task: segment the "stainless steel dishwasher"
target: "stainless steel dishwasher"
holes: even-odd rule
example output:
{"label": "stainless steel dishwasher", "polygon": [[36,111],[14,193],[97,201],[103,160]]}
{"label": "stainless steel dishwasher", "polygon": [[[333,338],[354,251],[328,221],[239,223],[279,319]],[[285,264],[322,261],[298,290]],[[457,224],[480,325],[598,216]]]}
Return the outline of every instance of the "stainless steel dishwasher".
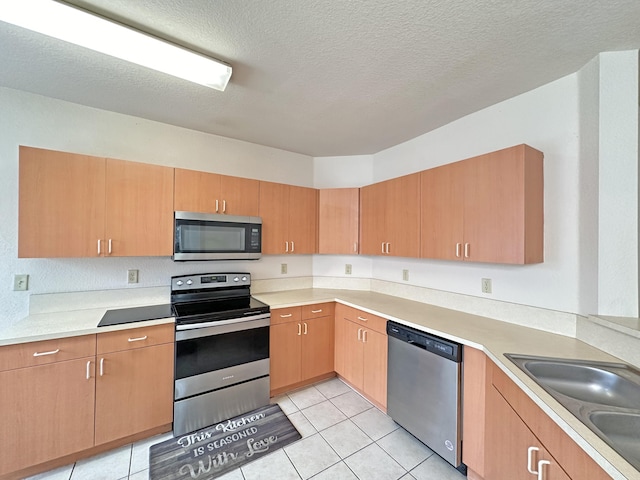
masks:
{"label": "stainless steel dishwasher", "polygon": [[387,323],[388,343],[388,388],[387,413],[400,425],[448,462],[463,473],[466,469],[461,460],[461,397],[462,345],[394,322],[390,321]]}

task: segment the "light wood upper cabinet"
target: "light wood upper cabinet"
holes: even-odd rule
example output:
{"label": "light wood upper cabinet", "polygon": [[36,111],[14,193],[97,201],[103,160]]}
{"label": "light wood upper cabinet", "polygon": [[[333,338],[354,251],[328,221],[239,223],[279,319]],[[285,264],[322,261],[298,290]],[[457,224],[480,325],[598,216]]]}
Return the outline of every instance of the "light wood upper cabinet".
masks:
{"label": "light wood upper cabinet", "polygon": [[407,257],[419,257],[420,246],[420,174],[416,173],[361,188],[360,207],[361,253],[367,255],[385,255]]}
{"label": "light wood upper cabinet", "polygon": [[172,252],[173,224],[173,168],[25,147],[20,147],[19,240],[19,257],[151,256],[170,256]]}
{"label": "light wood upper cabinet", "polygon": [[318,191],[314,189],[270,182],[260,182],[260,216],[263,222],[262,253],[267,254],[283,254],[287,253],[300,254],[311,254],[317,252],[317,239]]}
{"label": "light wood upper cabinet", "polygon": [[22,258],[89,257],[98,255],[98,240],[104,240],[105,218],[105,160],[100,158],[20,146],[19,181],[18,257]]}
{"label": "light wood upper cabinet", "polygon": [[176,168],[175,173],[175,187],[174,210],[181,211],[227,214],[245,216],[259,216],[259,181],[250,179]]}
{"label": "light wood upper cabinet", "polygon": [[173,248],[173,168],[120,160],[106,159],[106,225],[105,229],[106,255],[111,256],[171,256]]}
{"label": "light wood upper cabinet", "polygon": [[539,263],[543,261],[543,154],[527,145],[513,147],[421,172],[422,202],[422,226],[421,257],[482,262],[520,264]]}
{"label": "light wood upper cabinet", "polygon": [[318,253],[323,254],[357,254],[359,239],[359,188],[341,188],[337,189],[319,189],[319,200]]}

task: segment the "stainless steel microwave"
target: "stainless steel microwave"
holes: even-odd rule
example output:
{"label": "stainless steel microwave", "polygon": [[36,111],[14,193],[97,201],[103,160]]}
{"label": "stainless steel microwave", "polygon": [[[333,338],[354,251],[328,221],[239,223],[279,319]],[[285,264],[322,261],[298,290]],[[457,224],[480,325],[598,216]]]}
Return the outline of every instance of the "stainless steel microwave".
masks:
{"label": "stainless steel microwave", "polygon": [[174,223],[174,242],[173,261],[229,260],[255,260],[261,258],[262,234],[262,221],[260,217],[240,216],[235,216],[223,214],[210,214],[176,211]]}

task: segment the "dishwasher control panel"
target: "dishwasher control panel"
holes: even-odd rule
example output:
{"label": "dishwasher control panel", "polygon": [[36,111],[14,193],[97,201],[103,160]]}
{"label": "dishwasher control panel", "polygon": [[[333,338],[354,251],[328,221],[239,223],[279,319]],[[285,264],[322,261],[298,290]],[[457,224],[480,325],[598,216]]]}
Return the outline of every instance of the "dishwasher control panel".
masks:
{"label": "dishwasher control panel", "polygon": [[387,334],[416,347],[423,349],[453,361],[457,362],[461,362],[462,358],[462,350],[461,345],[443,338],[409,327],[391,321],[387,321]]}

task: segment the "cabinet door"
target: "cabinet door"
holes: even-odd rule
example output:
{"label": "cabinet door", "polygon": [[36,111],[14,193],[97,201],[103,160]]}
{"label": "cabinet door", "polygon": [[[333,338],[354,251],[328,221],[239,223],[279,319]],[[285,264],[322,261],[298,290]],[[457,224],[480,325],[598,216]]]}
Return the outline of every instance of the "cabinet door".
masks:
{"label": "cabinet door", "polygon": [[389,180],[387,184],[386,225],[386,235],[389,245],[386,253],[392,256],[411,257],[418,258],[420,254],[420,174],[417,173]]}
{"label": "cabinet door", "polygon": [[[548,480],[570,480],[569,476],[560,468],[555,460],[542,446],[539,441],[497,390],[493,387],[489,387],[488,398],[486,455],[485,478],[493,480],[535,479],[537,477],[528,471],[528,467],[537,472],[539,460],[546,460],[551,463],[543,466],[544,470],[543,479]],[[530,446],[539,449],[532,452],[530,466],[528,450]]]}
{"label": "cabinet door", "polygon": [[359,237],[359,188],[342,188],[340,189],[320,189],[319,194],[319,241],[318,250],[320,254],[357,254]]}
{"label": "cabinet door", "polygon": [[288,185],[269,182],[260,182],[260,199],[259,206],[260,216],[263,222],[262,235],[262,254],[285,254],[285,241],[287,243],[289,214],[289,194]]}
{"label": "cabinet door", "polygon": [[302,380],[301,353],[302,324],[297,321],[273,325],[273,323],[270,328],[270,387],[272,391],[298,382]]}
{"label": "cabinet door", "polygon": [[350,383],[358,389],[363,390],[364,372],[363,370],[364,366],[364,345],[361,339],[363,334],[364,328],[348,320],[344,320],[345,347],[344,354],[343,377]]}
{"label": "cabinet door", "polygon": [[302,352],[302,379],[304,380],[326,374],[334,371],[334,319],[330,316],[311,319],[307,319],[303,321]]}
{"label": "cabinet door", "polygon": [[96,407],[95,418],[95,445],[101,444],[171,423],[173,419],[173,400],[174,344],[170,343],[101,355],[97,357]]}
{"label": "cabinet door", "polygon": [[18,258],[38,257],[42,258],[65,257],[87,257],[98,256],[98,240],[104,239],[105,217],[105,159],[69,153],[45,150],[20,146],[19,183]]}
{"label": "cabinet door", "polygon": [[464,248],[463,222],[464,214],[464,195],[463,178],[464,168],[460,161],[421,172],[421,242],[420,257],[427,258],[454,260],[462,260]]}
{"label": "cabinet door", "polygon": [[464,199],[464,242],[469,244],[468,251],[468,260],[482,262],[519,264],[543,262],[543,184],[542,153],[525,145],[514,147],[494,152],[462,162],[465,166]]}
{"label": "cabinet door", "polygon": [[[177,211],[183,211],[209,213],[219,213],[216,209],[216,205],[220,210],[221,188],[221,176],[217,174],[176,168],[174,182],[174,209]],[[218,205],[215,204],[217,199]]]}
{"label": "cabinet door", "polygon": [[[0,475],[68,455],[92,447],[94,439],[95,357],[90,357],[38,366],[0,372],[0,436],[3,440],[3,445],[0,449]],[[120,405],[114,407],[114,416],[118,416],[126,406]]]}
{"label": "cabinet door", "polygon": [[389,242],[387,231],[386,217],[387,205],[387,182],[379,183],[367,186],[360,189],[360,253],[366,255],[384,255],[384,250],[383,243]]}
{"label": "cabinet door", "polygon": [[173,249],[173,183],[174,172],[172,168],[154,165],[108,159],[106,166],[106,235],[107,245],[111,241],[111,256],[171,256]]}
{"label": "cabinet door", "polygon": [[311,254],[317,252],[317,239],[318,189],[294,186],[289,186],[289,219],[287,239],[290,243],[289,253],[300,254]]}
{"label": "cabinet door", "polygon": [[382,407],[386,409],[387,399],[387,360],[388,354],[387,335],[382,334],[371,330],[364,330],[363,335],[363,383],[362,390]]}
{"label": "cabinet door", "polygon": [[221,192],[221,204],[219,204],[219,213],[244,216],[259,216],[259,190],[260,182],[257,180],[222,175],[220,184]]}

